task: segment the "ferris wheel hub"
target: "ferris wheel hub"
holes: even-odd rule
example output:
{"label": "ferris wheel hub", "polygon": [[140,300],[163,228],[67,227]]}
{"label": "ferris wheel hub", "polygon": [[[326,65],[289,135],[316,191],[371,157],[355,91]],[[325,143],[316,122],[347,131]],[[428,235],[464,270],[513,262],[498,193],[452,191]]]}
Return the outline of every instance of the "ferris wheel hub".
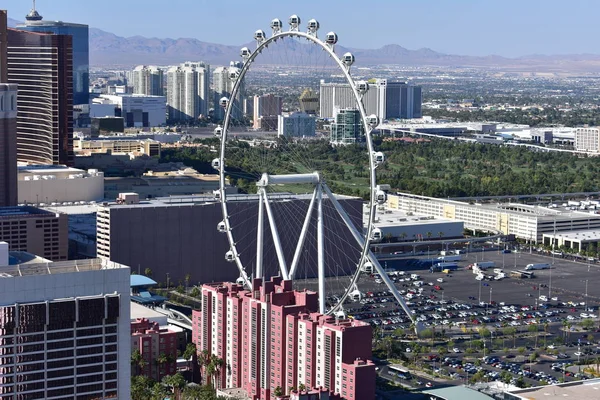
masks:
{"label": "ferris wheel hub", "polygon": [[316,172],[305,174],[293,174],[275,175],[271,175],[267,173],[263,173],[260,180],[255,184],[260,187],[266,187],[271,185],[292,184],[318,184],[322,182],[322,179],[320,173],[315,171]]}

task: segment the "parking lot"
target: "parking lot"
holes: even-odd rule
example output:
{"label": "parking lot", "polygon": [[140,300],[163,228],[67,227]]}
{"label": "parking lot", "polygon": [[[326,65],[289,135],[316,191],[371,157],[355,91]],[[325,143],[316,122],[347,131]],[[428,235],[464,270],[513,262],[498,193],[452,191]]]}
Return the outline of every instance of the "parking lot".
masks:
{"label": "parking lot", "polygon": [[[434,354],[440,357],[437,362],[426,359],[422,362],[452,380],[464,380],[480,371],[487,380],[507,379],[507,374],[511,374],[514,381],[520,377],[528,384],[580,378],[556,363],[573,363],[597,357],[600,321],[598,317],[600,301],[600,266],[595,263],[575,262],[558,256],[544,255],[528,250],[505,252],[496,249],[463,254],[457,269],[447,274],[429,271],[433,260],[438,254],[412,256],[400,254],[393,260],[382,261],[382,265],[387,271],[413,311],[414,315],[426,328],[444,332],[446,338],[453,341],[457,354],[450,347],[451,359],[461,362],[443,365],[448,354]],[[394,334],[398,328],[408,333],[411,329],[411,321],[400,309],[377,274],[361,277],[359,288],[363,295],[361,301],[347,301],[344,307],[350,317],[368,322],[388,334]],[[482,262],[495,261],[494,268],[503,270],[507,277],[494,281],[492,268],[484,273],[491,279],[475,280],[476,275],[467,266]],[[548,263],[552,268],[534,271],[533,279],[521,279],[510,277],[510,271],[525,269],[526,264]],[[473,339],[478,339],[478,329],[484,325],[496,337],[488,338],[485,349],[472,347]],[[569,332],[584,320],[594,321],[591,330],[584,332]],[[498,357],[491,364],[480,363],[485,351],[486,356]],[[330,279],[329,286],[343,285],[348,279]],[[525,362],[534,351],[538,356],[534,363]],[[507,336],[506,327],[516,329],[512,337]],[[529,330],[531,325],[536,325],[539,332],[532,334]],[[510,348],[510,355],[503,351]],[[525,348],[521,354],[517,348]],[[541,348],[548,345],[553,349]],[[437,347],[430,352],[437,353]]]}

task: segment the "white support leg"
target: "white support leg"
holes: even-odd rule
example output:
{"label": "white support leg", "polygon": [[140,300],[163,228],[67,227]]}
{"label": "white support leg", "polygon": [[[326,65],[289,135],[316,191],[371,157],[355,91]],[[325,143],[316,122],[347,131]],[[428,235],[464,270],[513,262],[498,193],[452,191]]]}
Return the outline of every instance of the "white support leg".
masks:
{"label": "white support leg", "polygon": [[[372,252],[369,249],[367,256],[377,271],[381,276],[381,278],[410,319],[416,323],[414,316],[396,287],[382,267]],[[364,246],[365,240],[356,228],[343,208],[326,185],[323,185],[323,189],[341,217],[359,245]],[[362,269],[362,265],[368,260],[362,259],[358,267]]]}
{"label": "white support leg", "polygon": [[318,264],[318,278],[319,300],[319,312],[324,315],[326,311],[325,273],[324,248],[324,235],[323,218],[322,195],[321,183],[316,186],[317,196],[317,242]]}
{"label": "white support leg", "polygon": [[316,186],[308,208],[300,235],[298,241],[292,263],[290,268],[289,275],[290,279],[294,279],[301,252],[304,245],[305,240],[314,207],[315,200],[317,196],[318,186]]}
{"label": "white support leg", "polygon": [[258,209],[257,238],[256,263],[256,278],[263,278],[263,248],[264,212],[264,208],[263,199],[265,196],[264,189],[260,188],[258,192],[259,196]]}
{"label": "white support leg", "polygon": [[280,271],[283,279],[288,280],[289,278],[288,271],[281,245],[277,229],[272,211],[270,205],[268,196],[264,193],[263,200],[267,214],[275,248],[279,263]]}

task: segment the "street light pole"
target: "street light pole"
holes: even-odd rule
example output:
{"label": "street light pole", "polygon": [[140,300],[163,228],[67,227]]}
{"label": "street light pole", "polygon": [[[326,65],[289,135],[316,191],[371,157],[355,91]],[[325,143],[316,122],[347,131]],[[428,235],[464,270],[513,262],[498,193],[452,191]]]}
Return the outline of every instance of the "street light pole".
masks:
{"label": "street light pole", "polygon": [[587,312],[588,306],[588,279],[586,279],[585,282],[585,309]]}
{"label": "street light pole", "polygon": [[482,282],[480,279],[479,284],[480,282],[479,289],[478,302],[480,305],[481,301],[481,292]]}

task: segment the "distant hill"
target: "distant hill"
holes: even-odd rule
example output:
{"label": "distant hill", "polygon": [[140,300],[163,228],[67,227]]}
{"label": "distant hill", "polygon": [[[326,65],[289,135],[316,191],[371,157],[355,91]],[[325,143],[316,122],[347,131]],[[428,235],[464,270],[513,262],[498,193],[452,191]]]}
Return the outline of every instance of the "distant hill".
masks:
{"label": "distant hill", "polygon": [[[446,54],[427,48],[410,50],[396,44],[389,44],[377,49],[364,49],[336,46],[336,53],[340,55],[349,50],[356,56],[356,64],[364,66],[383,64],[465,67],[484,68],[495,68],[505,72],[574,73],[600,72],[600,54],[546,55],[535,54],[516,58],[510,58],[494,55],[480,57]],[[255,43],[248,43],[244,45],[234,46],[205,42],[192,38],[148,38],[140,36],[124,37],[96,28],[90,28],[90,65],[95,66],[116,66],[129,67],[140,64],[169,65],[191,60],[202,60],[214,65],[226,65],[232,60],[240,60],[239,53],[241,47],[255,48]],[[290,54],[299,58],[322,51],[308,43],[304,44],[289,40],[277,44],[268,49],[257,61],[267,64],[276,64],[290,62]],[[8,27],[15,27],[20,21],[8,18]]]}
{"label": "distant hill", "polygon": [[16,25],[21,23],[21,21],[15,20],[9,17],[8,19],[7,17],[7,24],[9,28],[13,28],[17,26]]}
{"label": "distant hill", "polygon": [[[360,49],[336,45],[336,53],[341,54],[349,50],[355,55],[357,65],[365,66],[383,64],[446,66],[486,68],[498,68],[504,71],[521,71],[558,73],[589,72],[600,72],[600,55],[588,54],[564,55],[533,55],[515,58],[510,58],[494,55],[481,57],[456,55],[440,53],[428,48],[410,50],[396,44],[390,44],[377,49]],[[136,36],[127,38],[118,36],[100,29],[90,28],[90,61],[92,65],[118,65],[129,66],[139,64],[149,64],[168,65],[190,60],[202,60],[214,65],[226,65],[232,60],[239,60],[239,49],[245,45],[231,46],[205,42],[193,38],[165,39]],[[292,41],[287,41],[285,46],[277,43],[260,57],[260,63],[279,64],[283,58],[286,63],[290,59],[281,55],[293,53],[296,58],[320,50],[313,46]],[[255,43],[247,43],[248,48],[255,48]]]}

